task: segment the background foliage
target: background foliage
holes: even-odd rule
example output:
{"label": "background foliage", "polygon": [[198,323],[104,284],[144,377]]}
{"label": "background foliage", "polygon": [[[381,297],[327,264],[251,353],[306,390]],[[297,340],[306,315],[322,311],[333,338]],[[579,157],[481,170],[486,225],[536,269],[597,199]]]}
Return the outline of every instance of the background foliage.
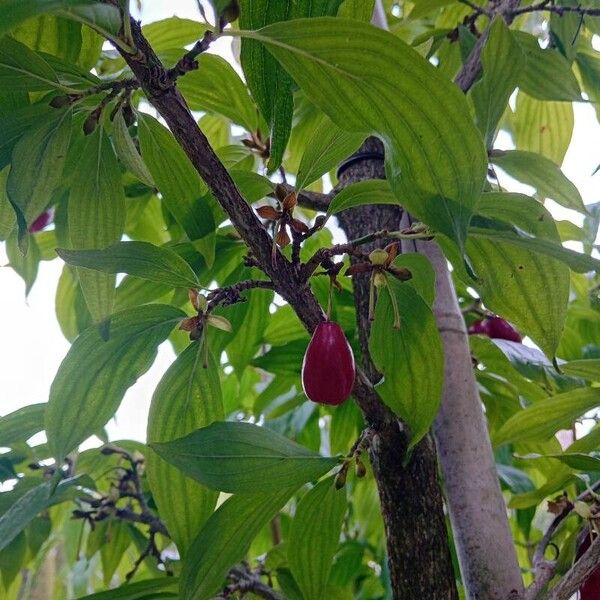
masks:
{"label": "background foliage", "polygon": [[[187,290],[214,290],[266,276],[246,259],[248,250],[172,135],[134,85],[113,83],[132,77],[126,63],[103,38],[128,51],[117,7],[84,0],[0,1],[0,231],[11,266],[32,289],[40,261],[64,260],[56,295],[56,317],[71,346],[50,389],[48,400],[0,417],[0,479],[0,588],[7,599],[28,598],[48,584],[54,598],[105,598],[96,592],[114,587],[109,598],[211,598],[244,577],[270,583],[290,599],[390,597],[383,528],[371,466],[361,479],[350,469],[345,487],[337,491],[332,480],[366,424],[352,399],[337,408],[308,403],[300,385],[300,371],[309,336],[289,305],[267,287],[242,291],[244,302],[214,307],[212,325],[199,343],[177,327],[198,312],[197,298]],[[484,10],[451,0],[385,1],[390,33],[368,26],[374,2],[332,1],[286,3],[242,0],[238,22],[227,2],[213,2],[241,46],[236,68],[215,54],[201,54],[198,68],[181,76],[176,84],[245,199],[255,207],[271,203],[282,172],[301,189],[320,193],[336,182],[335,167],[373,133],[385,143],[387,181],[360,182],[345,189],[329,206],[330,221],[303,242],[299,257],[305,263],[317,249],[332,246],[333,214],[363,204],[402,204],[435,235],[449,259],[467,326],[491,311],[515,323],[528,344],[472,335],[473,359],[520,564],[529,580],[533,550],[550,518],[545,501],[564,492],[572,499],[598,480],[600,435],[595,412],[600,403],[600,310],[597,250],[600,203],[587,205],[560,169],[573,130],[573,102],[598,101],[600,58],[592,43],[600,33],[598,17],[523,12],[509,26],[498,17],[492,22],[482,56],[482,74],[466,97],[452,82],[489,18]],[[370,342],[373,361],[386,378],[379,390],[384,402],[410,426],[414,444],[429,430],[440,401],[444,358],[433,315],[434,277],[428,261],[416,255],[402,255],[393,264],[411,270],[410,282],[393,281],[379,295]],[[178,355],[153,394],[146,444],[107,439],[103,430],[131,385],[149,369],[162,342],[169,341]],[[172,67],[211,24],[171,18],[143,26],[143,32],[166,67]],[[330,318],[340,323],[360,361],[351,282],[341,275]],[[560,575],[573,563],[581,517],[574,513],[556,535]],[[544,202],[549,199],[584,216],[582,225],[554,220]],[[322,306],[327,306],[328,278],[312,277],[309,284]],[[531,196],[510,192],[505,174],[532,188]],[[300,205],[293,215],[311,226],[317,213]],[[77,450],[93,434],[107,444],[101,449]],[[555,433],[569,430],[576,440],[564,451]],[[35,220],[50,209],[54,224],[36,231]],[[48,442],[33,446],[27,440],[45,430]],[[399,305],[401,328],[394,330],[394,301]],[[497,145],[499,131],[511,147]]]}

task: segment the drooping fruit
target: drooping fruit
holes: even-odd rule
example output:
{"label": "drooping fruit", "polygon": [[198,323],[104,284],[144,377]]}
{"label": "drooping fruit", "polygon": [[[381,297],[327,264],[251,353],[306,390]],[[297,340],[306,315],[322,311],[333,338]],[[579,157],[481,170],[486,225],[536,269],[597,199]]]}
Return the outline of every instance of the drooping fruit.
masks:
{"label": "drooping fruit", "polygon": [[34,233],[39,232],[43,230],[52,222],[53,216],[53,212],[50,210],[46,210],[39,215],[31,224],[28,229],[29,233]]}
{"label": "drooping fruit", "polygon": [[488,319],[488,330],[489,328],[491,338],[504,339],[515,342],[522,342],[522,337],[516,329],[508,322],[500,317],[495,316]]}
{"label": "drooping fruit", "polygon": [[522,342],[522,337],[514,327],[504,319],[497,316],[481,319],[474,322],[469,326],[468,331],[469,334],[475,334],[484,335],[491,338],[498,339],[504,339],[515,342]]}
{"label": "drooping fruit", "polygon": [[470,334],[475,334],[484,335],[490,337],[489,327],[488,323],[488,319],[482,319],[474,321],[469,327],[467,332]]}
{"label": "drooping fruit", "polygon": [[355,364],[352,350],[341,327],[336,322],[326,321],[317,326],[305,353],[302,369],[302,383],[306,396],[313,402],[332,405],[338,405],[345,401],[349,396],[355,380]]}

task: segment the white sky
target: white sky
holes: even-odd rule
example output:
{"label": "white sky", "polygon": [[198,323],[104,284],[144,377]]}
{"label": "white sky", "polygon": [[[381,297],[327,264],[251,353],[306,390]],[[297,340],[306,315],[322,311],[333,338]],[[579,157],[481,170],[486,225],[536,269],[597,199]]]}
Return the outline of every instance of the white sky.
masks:
{"label": "white sky", "polygon": [[[54,297],[63,262],[57,260],[41,263],[37,281],[25,303],[23,281],[9,268],[0,268],[0,416],[29,404],[47,401],[49,388],[60,363],[69,347],[58,326],[54,312]],[[572,141],[563,165],[563,171],[577,186],[586,204],[600,201],[598,186],[600,175],[590,176],[600,161],[598,150],[600,130],[593,108],[588,104],[575,104],[575,126]],[[144,441],[146,422],[151,395],[160,378],[175,356],[168,344],[163,344],[154,365],[128,392],[114,419],[106,426],[111,439],[130,438]],[[144,23],[175,15],[182,17],[197,18],[198,12],[196,0],[171,0],[167,3],[145,0],[142,18]],[[581,216],[550,202],[548,205],[557,219],[568,219],[580,224]],[[230,57],[231,38],[224,38],[211,47],[211,51]],[[7,263],[3,245],[0,244],[0,265]],[[510,185],[514,191],[527,191],[526,186]],[[509,178],[501,176],[501,181],[506,187]]]}

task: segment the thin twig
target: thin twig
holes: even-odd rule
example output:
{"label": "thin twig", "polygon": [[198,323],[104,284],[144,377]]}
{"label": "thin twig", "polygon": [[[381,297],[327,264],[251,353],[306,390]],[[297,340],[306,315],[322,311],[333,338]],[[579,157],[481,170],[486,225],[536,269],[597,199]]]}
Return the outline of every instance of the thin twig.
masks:
{"label": "thin twig", "polygon": [[219,288],[210,292],[207,297],[208,301],[208,307],[207,312],[210,312],[219,306],[228,306],[232,304],[247,300],[239,294],[244,291],[252,289],[274,289],[273,281],[253,279],[239,282],[230,286]]}
{"label": "thin twig", "polygon": [[206,30],[202,39],[196,42],[192,48],[176,63],[176,65],[167,71],[168,77],[172,81],[190,71],[197,69],[198,67],[197,57],[202,53],[208,49],[210,45],[216,38],[215,34],[210,30]]}
{"label": "thin twig", "polygon": [[600,535],[592,543],[588,549],[575,563],[571,568],[559,581],[555,587],[550,590],[544,600],[568,600],[582,585],[591,574],[600,565]]}
{"label": "thin twig", "polygon": [[366,255],[358,250],[357,247],[379,239],[422,239],[429,240],[433,238],[431,232],[412,231],[410,228],[397,231],[381,230],[366,235],[346,243],[336,245],[332,247],[319,249],[303,266],[302,274],[305,279],[309,278],[323,261],[337,255],[348,254],[364,259]]}
{"label": "thin twig", "polygon": [[[329,194],[325,194],[317,192],[312,192],[303,190],[298,192],[293,186],[284,182],[279,184],[279,185],[283,187],[288,194],[296,191],[297,195],[298,204],[303,207],[322,212],[326,212],[331,201],[332,196]],[[274,193],[270,196],[275,198],[278,197]]]}
{"label": "thin twig", "polygon": [[[545,588],[554,575],[556,566],[555,562],[545,558],[546,549],[552,544],[552,538],[560,526],[571,513],[576,505],[568,500],[561,511],[554,519],[545,532],[534,553],[532,561],[534,569],[534,580],[530,586],[526,589],[526,600],[535,600]],[[591,490],[588,489],[577,496],[576,501],[584,501],[590,498],[594,492],[600,488],[600,480],[591,485]]]}
{"label": "thin twig", "polygon": [[[560,525],[571,512],[574,508],[575,504],[571,502],[567,502],[562,511],[558,514],[556,516],[546,531],[542,539],[539,543],[534,554],[533,560],[534,564],[538,561],[544,558],[545,552],[550,543],[553,536]],[[578,495],[575,501],[584,501],[591,498],[590,490],[586,490]],[[591,485],[591,491],[594,492],[600,489],[600,480]]]}
{"label": "thin twig", "polygon": [[266,600],[285,600],[284,596],[266,584],[262,582],[258,574],[254,573],[246,565],[237,565],[230,570],[229,577],[233,582],[228,591],[238,591],[243,593],[250,592]]}
{"label": "thin twig", "polygon": [[475,11],[475,17],[482,14],[492,18],[494,14],[491,10],[487,9],[485,6],[476,4],[470,0],[459,0],[459,2],[471,8]]}
{"label": "thin twig", "polygon": [[510,13],[513,17],[521,14],[541,11],[554,13],[562,17],[566,13],[573,12],[583,16],[600,16],[600,8],[586,8],[579,5],[577,6],[559,6],[545,2],[540,2],[540,3],[514,9]]}

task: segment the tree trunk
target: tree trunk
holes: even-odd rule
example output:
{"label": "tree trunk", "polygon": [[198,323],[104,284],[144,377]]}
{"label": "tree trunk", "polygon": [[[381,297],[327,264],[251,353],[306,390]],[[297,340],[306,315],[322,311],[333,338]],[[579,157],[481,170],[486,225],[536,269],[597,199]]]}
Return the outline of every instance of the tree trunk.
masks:
{"label": "tree trunk", "polygon": [[[445,600],[458,598],[449,549],[441,490],[438,478],[436,451],[429,435],[415,449],[407,467],[402,466],[408,439],[402,425],[396,420],[376,431],[370,451],[370,457],[378,488],[387,541],[387,549],[393,596],[397,600]],[[401,208],[386,206],[368,206],[341,212],[339,221],[349,240],[379,229],[397,229],[402,215]],[[368,353],[368,341],[370,326],[368,315],[369,291],[369,274],[360,274],[353,276],[358,332],[364,370],[374,383],[378,376]],[[366,158],[352,163],[340,176],[340,189],[351,183],[367,179],[384,178],[383,159]],[[383,145],[375,138],[369,138],[357,153],[383,153]]]}

